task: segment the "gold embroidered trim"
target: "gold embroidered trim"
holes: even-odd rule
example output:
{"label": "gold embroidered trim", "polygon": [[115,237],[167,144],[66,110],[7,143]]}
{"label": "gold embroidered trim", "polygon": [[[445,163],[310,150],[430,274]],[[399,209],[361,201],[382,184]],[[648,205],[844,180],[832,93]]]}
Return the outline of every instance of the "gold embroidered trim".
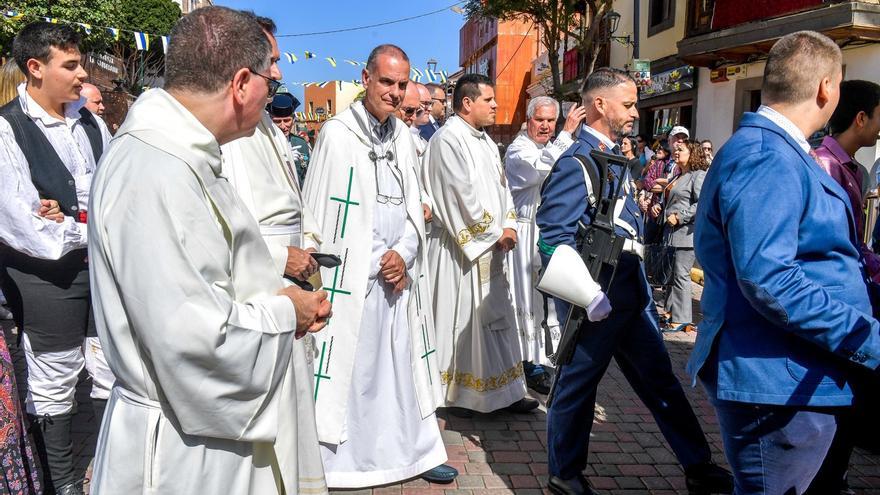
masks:
{"label": "gold embroidered trim", "polygon": [[457,241],[458,245],[462,246],[472,241],[474,237],[485,232],[491,225],[495,218],[486,210],[484,209],[482,217],[478,223],[467,226],[467,228],[460,231],[457,236]]}
{"label": "gold embroidered trim", "polygon": [[485,392],[499,389],[524,376],[523,366],[521,362],[512,367],[499,375],[486,378],[476,378],[470,373],[455,372],[454,378],[449,372],[445,371],[441,373],[441,381],[443,385],[448,385],[454,381],[456,385],[472,389],[478,392]]}
{"label": "gold embroidered trim", "polygon": [[512,220],[517,220],[517,216],[515,210],[511,209],[513,210],[508,211],[507,215],[507,219]]}

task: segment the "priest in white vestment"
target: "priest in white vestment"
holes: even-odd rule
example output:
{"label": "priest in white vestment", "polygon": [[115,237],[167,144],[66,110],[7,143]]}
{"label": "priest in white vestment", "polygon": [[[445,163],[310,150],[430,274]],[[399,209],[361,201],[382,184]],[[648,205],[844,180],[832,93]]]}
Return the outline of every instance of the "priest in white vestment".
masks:
{"label": "priest in white vestment", "polygon": [[504,408],[517,412],[527,412],[539,406],[536,400],[526,398],[522,359],[511,293],[507,276],[506,255],[516,244],[516,213],[503,170],[497,146],[482,128],[494,123],[496,105],[492,81],[481,75],[467,74],[458,81],[453,99],[455,114],[432,136],[423,165],[427,191],[435,203],[433,228],[429,243],[430,278],[434,286],[434,311],[446,405],[461,408],[460,413],[470,415],[470,411],[489,412]]}
{"label": "priest in white vestment", "polygon": [[535,221],[535,213],[539,204],[541,185],[560,155],[574,143],[573,135],[585,113],[582,107],[574,106],[569,112],[562,131],[551,141],[559,114],[559,102],[547,96],[540,96],[530,100],[527,109],[526,129],[518,135],[508,148],[504,160],[505,172],[517,215],[518,244],[508,255],[509,271],[527,383],[530,388],[544,394],[548,393],[551,379],[544,371],[542,365],[551,365],[548,355],[555,351],[560,337],[560,327],[553,303],[545,304],[544,298],[535,288],[542,263],[537,253],[538,231]]}
{"label": "priest in white vestment", "polygon": [[296,334],[322,329],[331,310],[325,294],[284,287],[256,222],[222,174],[220,144],[252,134],[261,117],[267,96],[280,74],[271,56],[270,44],[254,15],[219,7],[206,7],[183,17],[175,26],[166,59],[166,90],[154,89],[138,98],[107,152],[93,182],[89,223],[89,252],[96,322],[110,368],[117,378],[100,431],[91,489],[93,494],[166,493],[303,494],[327,492],[311,417],[297,417],[311,397],[296,394],[304,377],[294,354]]}
{"label": "priest in white vestment", "polygon": [[317,335],[314,385],[319,439],[328,486],[338,488],[367,487],[395,482],[421,475],[430,481],[451,482],[458,472],[443,465],[447,457],[434,413],[440,399],[439,373],[427,284],[422,272],[425,263],[424,222],[415,167],[417,159],[408,128],[392,114],[401,103],[411,69],[405,53],[394,45],[381,45],[372,51],[362,76],[366,88],[365,99],[324,123],[312,155],[304,189],[306,204],[314,211],[323,236],[322,251],[340,256],[342,266],[322,270],[322,280],[334,306],[334,316],[325,331]]}

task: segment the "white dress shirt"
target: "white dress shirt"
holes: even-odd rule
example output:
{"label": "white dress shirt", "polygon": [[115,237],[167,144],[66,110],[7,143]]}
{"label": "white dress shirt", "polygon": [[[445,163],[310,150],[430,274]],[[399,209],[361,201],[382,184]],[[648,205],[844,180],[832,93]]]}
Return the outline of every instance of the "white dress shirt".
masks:
{"label": "white dress shirt", "polygon": [[758,109],[756,113],[765,117],[783,129],[786,133],[790,135],[803,150],[809,154],[810,146],[802,131],[789,119],[769,106],[761,105]]}
{"label": "white dress shirt", "polygon": [[[0,241],[16,250],[33,257],[48,259],[58,259],[69,251],[87,247],[87,234],[85,224],[76,223],[72,217],[66,217],[61,224],[39,217],[40,197],[31,179],[30,168],[7,119],[0,117]],[[30,116],[47,138],[75,181],[79,209],[87,210],[91,180],[97,164],[88,137],[80,121],[79,109],[85,104],[85,99],[65,105],[64,121],[51,116],[26,92],[26,84],[22,83],[17,89],[24,114]],[[102,134],[104,150],[108,146],[110,134],[102,119],[96,118]]]}

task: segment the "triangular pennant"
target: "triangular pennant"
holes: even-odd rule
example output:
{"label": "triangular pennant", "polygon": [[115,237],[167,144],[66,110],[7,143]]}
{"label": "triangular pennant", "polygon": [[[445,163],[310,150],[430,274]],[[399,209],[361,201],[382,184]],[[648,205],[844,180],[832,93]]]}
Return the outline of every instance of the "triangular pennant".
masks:
{"label": "triangular pennant", "polygon": [[428,83],[432,83],[436,81],[436,74],[431,70],[426,68],[424,72],[426,79]]}

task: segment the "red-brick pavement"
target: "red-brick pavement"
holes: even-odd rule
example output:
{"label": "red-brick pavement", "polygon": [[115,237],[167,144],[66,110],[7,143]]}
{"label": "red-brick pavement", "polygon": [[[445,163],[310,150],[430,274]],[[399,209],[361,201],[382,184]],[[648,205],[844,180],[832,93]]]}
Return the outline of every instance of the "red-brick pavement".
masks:
{"label": "red-brick pavement", "polygon": [[[547,493],[546,411],[543,406],[532,414],[517,415],[509,413],[478,414],[468,419],[452,416],[441,410],[438,414],[451,465],[461,471],[458,479],[450,485],[431,484],[420,479],[370,490],[348,490],[338,492],[348,495],[494,495],[511,494],[526,495]],[[657,495],[686,494],[683,473],[647,409],[637,398],[613,362],[599,387],[596,414],[588,466],[585,473],[596,490],[610,495],[650,494]],[[83,380],[76,395],[81,405],[74,421],[74,439],[79,471],[84,473],[94,451],[96,427],[88,395],[88,382]],[[880,456],[857,450],[852,459],[850,482],[857,494],[880,495]],[[716,417],[701,387],[685,387],[685,391],[708,437],[716,462],[724,463]],[[664,336],[674,367],[682,383],[687,385],[684,367],[695,340],[695,334],[675,333]],[[701,295],[697,285],[695,300]]]}

